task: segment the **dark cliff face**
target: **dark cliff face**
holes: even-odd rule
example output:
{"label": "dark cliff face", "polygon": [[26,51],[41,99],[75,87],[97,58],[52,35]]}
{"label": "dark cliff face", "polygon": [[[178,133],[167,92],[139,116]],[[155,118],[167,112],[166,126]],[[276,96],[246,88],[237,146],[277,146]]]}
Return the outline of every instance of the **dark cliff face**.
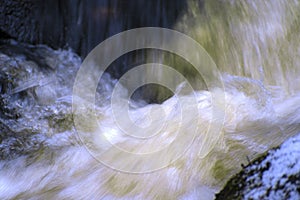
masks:
{"label": "dark cliff face", "polygon": [[12,1],[6,0],[2,0],[0,6],[0,28],[1,38],[5,37],[10,37],[24,41],[32,42],[38,38],[34,39],[34,37],[37,37],[37,24],[35,19],[37,18],[37,3],[29,0],[19,1],[16,0]]}
{"label": "dark cliff face", "polygon": [[[187,9],[187,1],[183,0],[84,0],[26,0],[22,1],[16,0],[3,0],[0,5],[0,39],[7,38],[12,38],[18,41],[33,44],[45,44],[53,49],[57,49],[61,48],[66,49],[70,48],[83,58],[96,46],[107,38],[120,32],[134,28],[143,27],[157,27],[172,28],[181,15]],[[154,54],[160,54],[146,50],[141,50],[128,53],[118,59],[109,67],[108,71],[114,78],[118,79],[127,71],[133,67],[140,64],[145,63],[146,58],[153,57]],[[172,95],[163,90],[167,95],[165,95],[157,101],[159,95],[155,92],[145,99],[149,102],[160,102]],[[154,89],[152,87],[152,91],[159,91]]]}
{"label": "dark cliff face", "polygon": [[35,44],[46,44],[53,48],[61,48],[70,47],[83,57],[98,44],[105,39],[110,36],[125,30],[139,27],[152,26],[171,28],[186,6],[186,1],[178,0],[157,0],[153,1],[145,0],[130,0],[126,1],[120,0],[68,0],[64,1],[56,0],[26,0],[22,1],[14,0],[2,0],[0,7],[0,28],[1,38],[6,37],[13,38],[19,41]]}

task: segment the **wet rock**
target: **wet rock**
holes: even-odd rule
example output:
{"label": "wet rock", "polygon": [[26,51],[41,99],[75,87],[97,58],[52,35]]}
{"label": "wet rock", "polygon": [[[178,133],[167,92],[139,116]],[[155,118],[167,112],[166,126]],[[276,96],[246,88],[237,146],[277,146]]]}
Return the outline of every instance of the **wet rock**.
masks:
{"label": "wet rock", "polygon": [[274,200],[289,199],[293,200],[296,199],[300,199],[300,135],[299,135],[289,139],[278,148],[270,150],[267,154],[262,156],[244,168],[240,173],[236,175],[229,181],[221,192],[216,195],[216,200],[246,199],[249,200],[270,199]]}
{"label": "wet rock", "polygon": [[75,54],[70,51],[56,51],[46,46],[36,46],[18,43],[14,41],[2,41],[0,44],[0,160],[5,159],[12,159],[18,156],[30,154],[45,148],[51,148],[57,144],[50,144],[51,138],[57,134],[61,134],[65,131],[67,135],[71,132],[73,126],[71,108],[71,98],[66,98],[71,95],[73,81],[77,70],[82,60]]}
{"label": "wet rock", "polygon": [[46,44],[53,48],[59,48],[70,47],[82,56],[84,56],[97,45],[102,41],[108,37],[122,31],[134,28],[148,26],[158,26],[171,28],[186,6],[186,1],[176,0],[164,0],[152,1],[144,0],[138,1],[132,0],[128,1],[118,0],[68,0],[64,1],[56,0],[26,0],[22,1],[14,0],[2,0],[0,6],[0,28],[1,38],[7,37],[15,39],[19,41],[35,44]]}

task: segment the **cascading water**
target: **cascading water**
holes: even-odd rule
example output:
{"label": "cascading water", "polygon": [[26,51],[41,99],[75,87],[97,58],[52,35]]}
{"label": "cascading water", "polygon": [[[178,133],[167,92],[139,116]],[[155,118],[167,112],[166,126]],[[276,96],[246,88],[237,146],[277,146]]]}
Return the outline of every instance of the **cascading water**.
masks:
{"label": "cascading water", "polygon": [[[191,94],[180,95],[184,83],[177,86],[178,93],[161,104],[148,104],[131,102],[130,117],[138,126],[147,126],[151,120],[150,132],[161,125],[161,110],[165,111],[167,126],[157,135],[146,142],[137,143],[130,137],[122,133],[115,120],[110,102],[113,89],[118,82],[105,73],[96,91],[96,117],[100,126],[95,137],[92,130],[96,128],[92,121],[83,121],[83,128],[88,137],[78,136],[72,120],[76,117],[72,111],[72,87],[81,62],[80,58],[70,51],[53,50],[44,46],[34,46],[12,43],[2,44],[0,57],[1,75],[1,103],[4,114],[1,114],[0,125],[5,134],[1,135],[0,190],[0,199],[206,199],[214,199],[214,193],[220,190],[231,176],[241,170],[241,164],[245,163],[271,148],[280,144],[287,138],[299,133],[300,111],[299,77],[300,71],[298,34],[300,30],[299,11],[299,1],[240,1],[230,0],[226,1],[208,0],[199,5],[197,1],[189,1],[189,9],[173,28],[189,35],[200,43],[212,57],[220,71],[225,91],[218,88],[207,90],[205,83],[198,85],[200,89]],[[142,153],[151,152],[168,145],[178,136],[182,142],[192,131],[193,125],[198,128],[191,146],[175,161],[155,172],[139,174],[121,172],[105,166],[92,156],[89,150],[104,152],[107,157],[123,166],[134,166],[140,164],[128,158],[121,157],[118,152],[102,143],[101,136],[122,148]],[[206,147],[203,141],[208,142],[203,136],[211,126],[223,126],[221,133],[210,132],[210,137],[217,143],[203,156],[198,153]],[[158,58],[161,63],[171,62],[178,71],[185,73],[184,65],[180,65],[176,58],[163,55]],[[121,108],[128,97],[127,91],[125,87],[117,93],[116,105]],[[211,112],[214,107],[211,101],[216,101],[218,112],[226,114],[224,123],[215,119]],[[168,79],[168,73],[154,72],[164,79]],[[17,55],[6,50],[13,48],[21,49]],[[151,160],[149,166],[163,161],[158,156],[156,160]],[[197,103],[197,113],[191,105],[195,99]],[[127,127],[127,132],[136,132],[135,127]],[[178,99],[185,103],[181,108],[176,103]],[[193,82],[193,72],[185,74]],[[42,61],[39,66],[34,62],[37,58]],[[224,95],[225,101],[214,99]],[[189,114],[181,118],[181,112]],[[153,76],[153,72],[149,71],[149,76]],[[178,129],[183,134],[177,135]],[[176,45],[176,41],[169,41]]]}

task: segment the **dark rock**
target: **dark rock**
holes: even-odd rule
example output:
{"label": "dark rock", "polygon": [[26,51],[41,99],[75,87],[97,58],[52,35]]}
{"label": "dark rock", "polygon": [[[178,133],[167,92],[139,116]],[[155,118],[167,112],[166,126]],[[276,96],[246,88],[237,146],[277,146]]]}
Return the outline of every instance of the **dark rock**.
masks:
{"label": "dark rock", "polygon": [[132,0],[127,1],[119,0],[68,0],[64,1],[56,0],[26,0],[22,1],[14,0],[2,0],[0,7],[0,28],[1,38],[5,38],[9,37],[17,40],[34,44],[46,44],[53,48],[59,48],[70,47],[84,57],[92,49],[102,41],[110,36],[129,29],[148,26],[171,27],[179,16],[186,6],[186,1],[176,0],[160,0],[154,1],[142,0],[138,1]]}

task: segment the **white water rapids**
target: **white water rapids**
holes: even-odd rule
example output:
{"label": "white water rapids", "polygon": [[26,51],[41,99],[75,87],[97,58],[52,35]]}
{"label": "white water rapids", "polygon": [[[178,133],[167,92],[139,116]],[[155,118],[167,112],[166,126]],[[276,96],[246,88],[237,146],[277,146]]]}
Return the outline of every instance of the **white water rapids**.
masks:
{"label": "white water rapids", "polygon": [[[211,114],[211,96],[218,97],[218,93],[223,92],[217,88],[211,91],[201,90],[180,97],[182,101],[189,102],[196,97],[199,114],[186,103],[184,107],[179,108],[176,103],[177,97],[173,97],[160,104],[152,104],[141,107],[133,104],[129,115],[139,126],[144,126],[152,120],[153,130],[161,119],[161,107],[167,114],[168,126],[147,143],[137,143],[122,133],[115,121],[109,102],[115,81],[106,74],[97,91],[97,117],[100,129],[96,132],[116,145],[139,152],[151,152],[170,144],[175,137],[180,126],[182,140],[190,133],[192,124],[198,128],[190,147],[174,162],[159,171],[141,174],[125,173],[114,170],[104,165],[92,156],[85,146],[95,149],[100,148],[111,159],[120,160],[122,166],[130,165],[136,161],[120,157],[114,149],[103,147],[101,141],[96,138],[80,140],[72,123],[71,105],[73,81],[81,61],[72,51],[55,51],[45,47],[46,62],[53,67],[51,72],[44,72],[21,56],[8,56],[1,53],[1,72],[13,74],[16,69],[22,76],[15,80],[19,85],[12,90],[13,95],[22,92],[28,93],[27,100],[14,100],[13,104],[22,113],[16,124],[4,119],[0,123],[8,123],[12,130],[31,129],[37,137],[36,141],[43,144],[41,148],[31,151],[34,145],[29,142],[27,154],[0,161],[0,199],[202,199],[206,200],[214,199],[214,193],[220,190],[229,178],[242,169],[241,164],[247,164],[249,159],[253,159],[271,148],[279,145],[286,139],[300,132],[300,42],[298,38],[300,31],[299,2],[282,0],[272,1],[231,0],[221,1],[205,1],[204,6],[201,10],[195,1],[190,1],[190,7],[174,28],[189,35],[199,42],[210,54],[220,70],[225,89],[225,101],[214,100],[220,104],[220,112],[225,113],[225,121],[221,133],[211,133],[210,138],[214,138],[217,143],[204,158],[198,154],[203,145],[203,134],[212,126],[217,126],[219,122]],[[121,93],[117,94],[120,101],[127,101],[126,87]],[[84,121],[86,129],[93,129],[94,125]],[[9,145],[12,140],[6,139],[1,146]],[[180,112],[188,113],[182,120]],[[161,162],[160,157],[150,162]],[[127,127],[131,132],[135,132],[134,128]]]}

